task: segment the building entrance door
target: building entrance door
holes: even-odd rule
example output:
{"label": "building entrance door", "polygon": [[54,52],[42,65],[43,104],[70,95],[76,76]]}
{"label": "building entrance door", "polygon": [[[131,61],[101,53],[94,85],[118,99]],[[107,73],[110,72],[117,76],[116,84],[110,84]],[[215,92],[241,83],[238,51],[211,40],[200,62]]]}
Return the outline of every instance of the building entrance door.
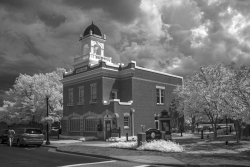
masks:
{"label": "building entrance door", "polygon": [[162,125],[162,131],[169,132],[170,130],[170,122],[168,121],[163,120],[165,121],[161,121]]}
{"label": "building entrance door", "polygon": [[105,137],[107,140],[110,136],[111,138],[111,120],[105,120]]}

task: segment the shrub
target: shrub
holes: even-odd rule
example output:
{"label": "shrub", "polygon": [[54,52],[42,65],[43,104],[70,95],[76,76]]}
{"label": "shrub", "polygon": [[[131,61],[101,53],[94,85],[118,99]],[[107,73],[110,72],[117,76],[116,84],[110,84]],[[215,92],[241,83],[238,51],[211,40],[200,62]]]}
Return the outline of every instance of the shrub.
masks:
{"label": "shrub", "polygon": [[141,145],[143,146],[138,147],[137,150],[154,150],[164,152],[183,152],[184,150],[184,148],[180,145],[176,143],[171,141],[159,140],[154,140],[150,142],[146,142]]}
{"label": "shrub", "polygon": [[121,148],[136,148],[138,151],[139,150],[149,150],[165,152],[183,152],[184,150],[184,148],[180,145],[176,143],[171,141],[159,140],[154,140],[150,142],[144,142],[141,146],[137,148],[137,143],[136,141],[129,142],[125,142],[121,141],[120,142],[112,143],[109,145],[110,147]]}
{"label": "shrub", "polygon": [[131,142],[120,142],[112,143],[109,145],[110,147],[121,148],[136,148],[137,146],[137,142],[133,141]]}

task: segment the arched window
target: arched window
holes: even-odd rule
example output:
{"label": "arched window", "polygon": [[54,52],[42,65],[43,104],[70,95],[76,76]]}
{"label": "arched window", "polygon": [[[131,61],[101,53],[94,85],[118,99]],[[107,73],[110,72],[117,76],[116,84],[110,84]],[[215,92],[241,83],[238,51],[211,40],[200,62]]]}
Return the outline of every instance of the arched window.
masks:
{"label": "arched window", "polygon": [[85,55],[89,53],[89,48],[88,44],[85,44],[83,48],[83,55]]}
{"label": "arched window", "polygon": [[93,132],[97,131],[97,129],[98,119],[92,116],[89,116],[85,118],[84,121],[84,131],[87,132]]}
{"label": "arched window", "polygon": [[80,118],[76,117],[72,117],[74,118],[70,118],[69,121],[69,125],[70,129],[69,127],[70,132],[80,132]]}
{"label": "arched window", "polygon": [[95,45],[94,48],[94,54],[99,55],[101,55],[101,47],[99,45]]}

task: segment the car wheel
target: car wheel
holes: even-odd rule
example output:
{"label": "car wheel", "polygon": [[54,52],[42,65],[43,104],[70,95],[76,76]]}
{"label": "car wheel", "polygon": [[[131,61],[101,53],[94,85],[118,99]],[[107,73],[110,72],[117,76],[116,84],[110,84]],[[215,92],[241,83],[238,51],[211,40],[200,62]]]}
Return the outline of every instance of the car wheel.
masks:
{"label": "car wheel", "polygon": [[19,140],[17,140],[17,146],[20,147],[21,147],[21,144]]}
{"label": "car wheel", "polygon": [[41,144],[38,144],[37,147],[41,147]]}

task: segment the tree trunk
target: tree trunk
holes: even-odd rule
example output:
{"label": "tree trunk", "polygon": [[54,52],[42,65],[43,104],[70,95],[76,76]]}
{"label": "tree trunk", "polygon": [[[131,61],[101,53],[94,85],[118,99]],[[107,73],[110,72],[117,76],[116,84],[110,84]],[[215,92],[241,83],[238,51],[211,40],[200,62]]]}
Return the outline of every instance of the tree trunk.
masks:
{"label": "tree trunk", "polygon": [[193,116],[192,119],[191,125],[192,127],[191,126],[192,133],[195,133],[195,116]]}
{"label": "tree trunk", "polygon": [[214,122],[213,120],[213,125],[214,127],[213,126],[214,132],[214,138],[218,137],[217,136],[217,120],[216,118]]}
{"label": "tree trunk", "polygon": [[236,139],[237,143],[240,143],[241,138],[242,134],[242,128],[241,124],[239,120],[235,120],[234,122],[236,134]]}
{"label": "tree trunk", "polygon": [[214,138],[218,137],[217,136],[217,128],[215,123],[213,128],[214,130]]}

